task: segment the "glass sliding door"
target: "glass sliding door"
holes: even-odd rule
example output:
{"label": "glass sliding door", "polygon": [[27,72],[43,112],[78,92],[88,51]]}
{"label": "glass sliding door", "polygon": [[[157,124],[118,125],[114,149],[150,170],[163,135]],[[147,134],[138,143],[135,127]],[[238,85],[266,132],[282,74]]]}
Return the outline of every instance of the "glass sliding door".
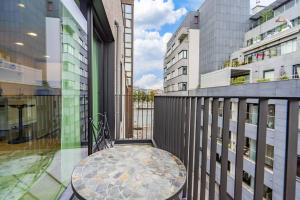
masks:
{"label": "glass sliding door", "polygon": [[[99,115],[101,108],[100,110],[101,100],[101,78],[100,76],[102,63],[103,51],[103,44],[96,33],[93,34],[92,49],[92,103],[92,116],[94,123],[94,124],[98,124],[99,120],[101,120]],[[95,143],[95,138],[97,137],[97,133],[94,129],[93,133],[92,140],[93,147]]]}
{"label": "glass sliding door", "polygon": [[80,136],[82,132],[80,127],[82,123],[80,116],[81,107],[80,103],[81,87],[84,73],[79,70],[86,65],[86,22],[75,2],[63,0],[2,0],[0,8],[0,119],[0,199],[36,199],[51,200],[58,199],[70,182],[70,178],[73,168],[86,154],[81,145]]}

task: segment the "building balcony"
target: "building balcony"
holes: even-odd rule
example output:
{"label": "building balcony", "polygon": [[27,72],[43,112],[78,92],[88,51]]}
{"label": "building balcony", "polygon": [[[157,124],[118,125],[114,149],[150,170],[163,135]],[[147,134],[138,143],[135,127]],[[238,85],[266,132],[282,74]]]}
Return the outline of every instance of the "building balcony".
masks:
{"label": "building balcony", "polygon": [[[284,192],[290,198],[295,199],[298,194],[297,168],[297,155],[299,124],[299,81],[295,80],[288,83],[276,84],[270,83],[230,87],[205,88],[190,92],[188,96],[159,96],[155,97],[153,143],[159,147],[172,153],[180,158],[187,168],[188,180],[184,194],[187,199],[199,199],[205,196],[210,199],[219,198],[243,199],[248,198],[269,199],[278,194],[279,190]],[[249,134],[247,124],[251,121],[247,120],[247,100],[258,100],[258,113],[257,121],[250,117],[256,124],[255,140],[245,142]],[[235,125],[231,123],[231,102],[238,102],[238,113]],[[276,128],[274,133],[277,141],[274,141],[274,147],[270,146],[270,142],[267,133],[269,128],[274,128],[274,122]],[[270,118],[267,105],[272,105],[274,101],[278,102],[276,115]],[[287,142],[280,143],[278,133],[282,133],[282,140]],[[274,152],[280,153],[284,158],[278,157]],[[222,107],[222,115],[220,115],[220,107]],[[232,131],[236,132],[233,138]],[[290,91],[285,91],[287,86]],[[284,149],[279,150],[282,146]]]}

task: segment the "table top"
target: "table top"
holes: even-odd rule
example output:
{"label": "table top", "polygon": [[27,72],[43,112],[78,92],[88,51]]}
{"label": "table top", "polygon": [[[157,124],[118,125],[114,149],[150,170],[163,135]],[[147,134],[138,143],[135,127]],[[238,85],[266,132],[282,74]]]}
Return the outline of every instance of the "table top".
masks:
{"label": "table top", "polygon": [[139,200],[145,199],[150,200],[160,200],[172,198],[180,193],[186,181],[186,169],[182,162],[177,158],[168,152],[150,146],[142,145],[132,145],[128,146],[116,146],[113,148],[103,150],[95,153],[81,161],[79,165],[74,170],[72,176],[72,186],[76,196],[81,199],[97,199],[114,200],[118,199]]}

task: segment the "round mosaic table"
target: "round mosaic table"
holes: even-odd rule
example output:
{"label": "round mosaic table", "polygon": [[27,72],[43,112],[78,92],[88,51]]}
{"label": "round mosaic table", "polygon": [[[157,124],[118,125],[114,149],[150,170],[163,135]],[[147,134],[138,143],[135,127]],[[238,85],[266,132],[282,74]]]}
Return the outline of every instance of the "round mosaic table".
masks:
{"label": "round mosaic table", "polygon": [[155,200],[178,199],[181,192],[186,181],[186,169],[182,162],[177,158],[168,152],[148,146],[131,145],[133,146],[117,146],[113,148],[103,150],[93,154],[81,161],[79,165],[74,170],[72,176],[72,187],[76,197],[80,199],[117,200],[121,199],[132,200]]}

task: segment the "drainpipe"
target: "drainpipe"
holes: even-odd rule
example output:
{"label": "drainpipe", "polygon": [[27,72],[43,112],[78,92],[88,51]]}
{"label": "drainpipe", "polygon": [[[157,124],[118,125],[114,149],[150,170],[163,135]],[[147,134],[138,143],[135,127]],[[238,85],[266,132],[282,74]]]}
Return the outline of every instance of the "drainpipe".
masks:
{"label": "drainpipe", "polygon": [[[117,73],[115,73],[115,78],[116,82],[115,87],[116,87],[115,89],[116,93],[115,91],[116,97],[114,98],[118,100],[116,101],[115,102],[115,108],[118,108],[118,111],[117,116],[115,112],[115,127],[117,127],[115,130],[115,138],[113,139],[119,139],[120,129],[120,119],[119,117],[121,113],[120,106],[121,92],[122,88],[119,88],[119,92],[118,89],[119,85],[117,82],[117,80],[122,76],[119,76],[120,70],[118,66],[119,66],[119,24],[116,20],[114,23],[116,28],[116,50],[115,69]],[[122,81],[121,79],[118,81]]]}
{"label": "drainpipe", "polygon": [[93,147],[92,132],[92,128],[90,125],[90,120],[92,119],[93,115],[93,110],[92,112],[93,106],[92,108],[93,102],[93,97],[92,90],[93,92],[92,85],[93,82],[92,77],[92,54],[93,34],[93,12],[92,3],[90,2],[88,3],[87,14],[88,34],[87,38],[88,44],[88,123],[88,155],[91,155],[93,152]]}

